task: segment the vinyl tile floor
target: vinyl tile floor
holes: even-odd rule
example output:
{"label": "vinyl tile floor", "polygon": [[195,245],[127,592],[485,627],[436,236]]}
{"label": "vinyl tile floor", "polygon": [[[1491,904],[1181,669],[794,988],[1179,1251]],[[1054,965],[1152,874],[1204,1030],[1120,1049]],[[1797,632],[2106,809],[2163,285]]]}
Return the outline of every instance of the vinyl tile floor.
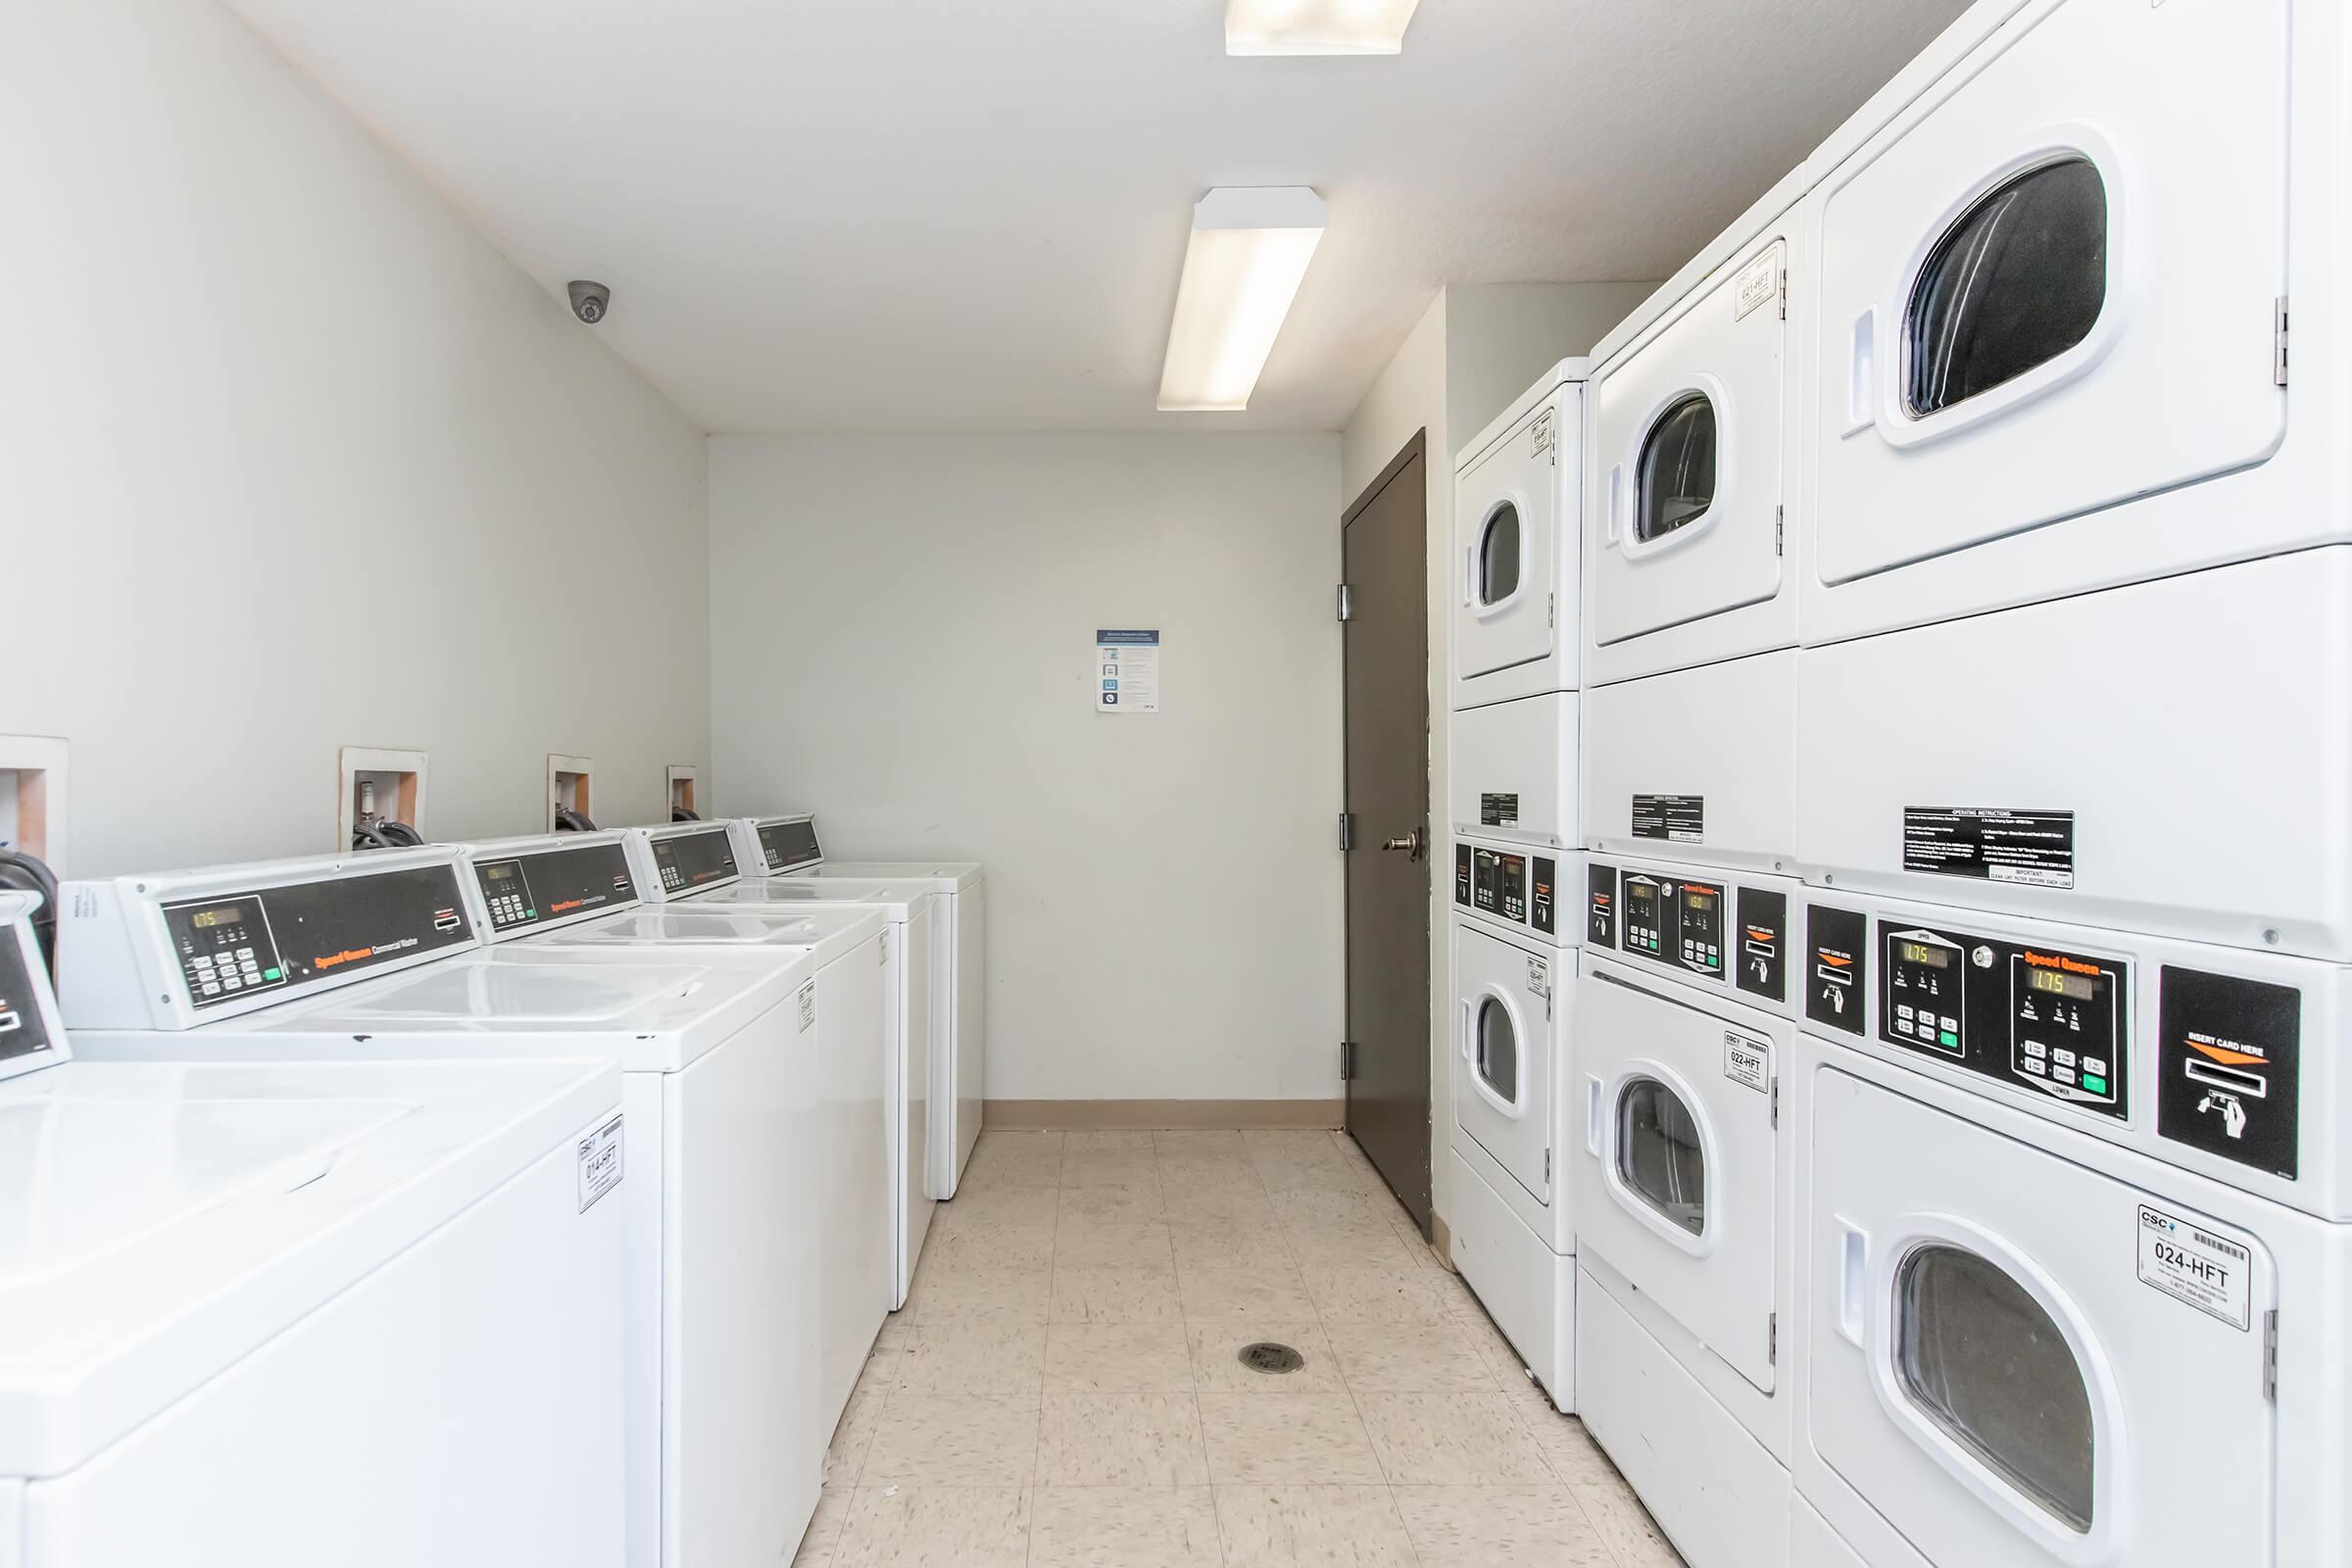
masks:
{"label": "vinyl tile floor", "polygon": [[[1441,1264],[1348,1137],[1321,1132],[990,1133],[984,1134],[955,1200],[937,1209],[907,1305],[887,1324],[830,1446],[821,1503],[795,1561],[805,1568],[1268,1568],[1306,1563],[1383,1568],[1670,1568],[1681,1561],[1578,1420],[1556,1413],[1462,1283]],[[1260,1341],[1296,1348],[1305,1364],[1274,1376],[1242,1365],[1240,1349]]]}

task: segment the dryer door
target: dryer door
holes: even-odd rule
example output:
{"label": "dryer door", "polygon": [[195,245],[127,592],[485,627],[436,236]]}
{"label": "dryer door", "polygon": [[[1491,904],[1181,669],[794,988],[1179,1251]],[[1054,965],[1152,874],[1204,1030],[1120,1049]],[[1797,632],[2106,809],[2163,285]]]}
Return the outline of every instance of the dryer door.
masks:
{"label": "dryer door", "polygon": [[1563,981],[1557,955],[1508,943],[1467,921],[1454,921],[1456,996],[1452,1080],[1455,1123],[1540,1202],[1548,1204],[1552,1198],[1550,1147],[1553,1075],[1560,1067],[1555,1049],[1568,1002],[1556,989]]}
{"label": "dryer door", "polygon": [[1597,373],[1592,384],[1596,494],[1587,512],[1595,534],[1587,609],[1595,642],[1603,647],[1777,596],[1783,579],[1778,529],[1783,495],[1785,322],[1781,292],[1787,262],[1787,244],[1776,235],[1717,270],[1658,334]]}
{"label": "dryer door", "polygon": [[1578,983],[1579,1153],[1571,1200],[1580,1246],[1604,1257],[1697,1339],[1762,1391],[1775,1388],[1773,1327],[1780,1174],[1771,1084],[1787,1047],[1790,1026],[1748,1008],[1679,1002],[1603,974],[1586,973]]}
{"label": "dryer door", "polygon": [[1555,466],[1561,437],[1555,400],[1544,404],[1458,479],[1455,511],[1454,621],[1455,679],[1463,681],[1545,658],[1553,650],[1558,608],[1553,603],[1556,556],[1561,547]]}
{"label": "dryer door", "polygon": [[1825,581],[1842,582],[2264,461],[2282,439],[2287,401],[2276,374],[2274,306],[2286,291],[2288,0],[2151,7],[2146,0],[2068,0],[1968,75],[1914,126],[1834,177],[1823,208],[1817,565]]}
{"label": "dryer door", "polygon": [[1820,1454],[1932,1562],[2167,1567],[2276,1562],[2274,1410],[2266,1396],[2264,1313],[2276,1302],[2276,1268],[2260,1241],[2089,1168],[1829,1067],[1818,1068],[1812,1124],[1808,1346],[1813,1442]]}

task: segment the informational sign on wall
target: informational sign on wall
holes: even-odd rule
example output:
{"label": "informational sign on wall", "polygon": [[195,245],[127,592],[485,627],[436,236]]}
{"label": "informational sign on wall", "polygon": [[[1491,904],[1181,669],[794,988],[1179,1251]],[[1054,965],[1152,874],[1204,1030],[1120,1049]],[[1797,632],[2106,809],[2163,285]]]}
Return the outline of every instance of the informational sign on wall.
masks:
{"label": "informational sign on wall", "polygon": [[1094,650],[1092,683],[1097,712],[1157,712],[1160,704],[1160,632],[1156,629],[1099,629]]}

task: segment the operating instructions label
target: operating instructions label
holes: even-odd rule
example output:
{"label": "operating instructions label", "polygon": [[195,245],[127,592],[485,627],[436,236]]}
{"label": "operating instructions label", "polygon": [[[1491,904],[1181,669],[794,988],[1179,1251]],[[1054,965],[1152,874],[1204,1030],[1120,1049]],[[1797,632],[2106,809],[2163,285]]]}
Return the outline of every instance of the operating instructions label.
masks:
{"label": "operating instructions label", "polygon": [[1161,647],[1158,629],[1099,629],[1093,654],[1095,708],[1098,712],[1122,713],[1153,713],[1159,710]]}
{"label": "operating instructions label", "polygon": [[2252,1258],[2247,1247],[2159,1209],[2138,1205],[2138,1276],[2141,1282],[2242,1331],[2250,1328]]}
{"label": "operating instructions label", "polygon": [[2071,811],[2022,810],[1976,808],[1907,808],[1903,814],[1903,866],[1904,870],[2055,889],[2072,889],[2075,884],[2075,813]]}
{"label": "operating instructions label", "polygon": [[1701,796],[1635,794],[1632,798],[1631,831],[1635,837],[1680,842],[1696,843],[1703,840],[1704,800]]}

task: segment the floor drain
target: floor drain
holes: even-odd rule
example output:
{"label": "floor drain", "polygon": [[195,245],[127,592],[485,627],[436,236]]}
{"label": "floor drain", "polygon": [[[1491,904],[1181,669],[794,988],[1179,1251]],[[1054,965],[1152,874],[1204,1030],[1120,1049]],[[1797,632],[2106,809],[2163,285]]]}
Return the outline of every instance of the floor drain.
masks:
{"label": "floor drain", "polygon": [[1263,1374],[1287,1374],[1300,1369],[1305,1362],[1301,1353],[1292,1347],[1271,1342],[1261,1342],[1247,1346],[1239,1353],[1240,1362],[1251,1370]]}

